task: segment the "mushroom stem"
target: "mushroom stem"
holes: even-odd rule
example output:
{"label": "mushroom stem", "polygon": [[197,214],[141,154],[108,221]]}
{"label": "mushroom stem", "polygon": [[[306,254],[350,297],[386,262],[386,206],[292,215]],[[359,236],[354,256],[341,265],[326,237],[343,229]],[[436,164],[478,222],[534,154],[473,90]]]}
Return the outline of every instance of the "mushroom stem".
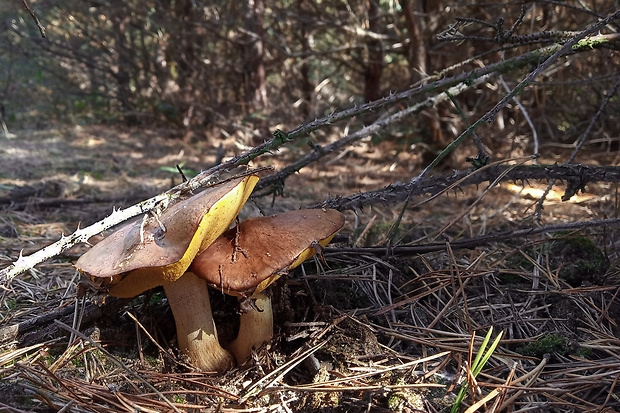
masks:
{"label": "mushroom stem", "polygon": [[252,297],[255,301],[256,307],[262,311],[250,310],[240,315],[240,326],[237,338],[230,343],[227,348],[234,356],[238,364],[243,363],[251,354],[253,348],[258,348],[273,337],[273,315],[270,297],[263,293],[258,293]]}
{"label": "mushroom stem", "polygon": [[191,272],[187,272],[175,282],[164,284],[164,289],[175,319],[177,330],[177,335],[180,352],[189,356],[191,365],[202,371],[209,371],[222,372],[234,366],[234,361],[230,353],[220,346],[215,325],[212,316],[208,287],[206,282]]}

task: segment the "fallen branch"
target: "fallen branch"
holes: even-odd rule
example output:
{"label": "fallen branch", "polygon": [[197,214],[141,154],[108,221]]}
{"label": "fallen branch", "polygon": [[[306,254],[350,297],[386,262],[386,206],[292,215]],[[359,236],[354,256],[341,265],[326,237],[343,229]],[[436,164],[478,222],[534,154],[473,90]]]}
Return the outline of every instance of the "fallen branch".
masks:
{"label": "fallen branch", "polygon": [[[573,53],[620,39],[620,34],[600,35],[584,38],[587,34],[596,30],[590,27],[572,38],[570,44],[557,44],[532,51],[525,54],[474,70],[419,86],[399,93],[340,112],[304,125],[288,133],[287,138],[291,140],[299,136],[308,134],[324,126],[372,111],[385,106],[431,92],[437,93],[384,119],[380,119],[374,123],[323,147],[313,144],[313,151],[275,174],[262,179],[255,188],[259,190],[271,186],[275,186],[260,195],[266,195],[278,191],[284,184],[286,178],[326,155],[342,149],[362,138],[366,137],[399,120],[429,107],[433,107],[445,100],[451,95],[457,95],[497,75],[543,61],[544,63],[531,73],[516,87],[511,91],[488,113],[475,124],[468,128],[456,141],[456,145],[470,132],[485,121],[489,121],[491,112],[495,113],[509,102],[508,96],[514,97],[548,66],[565,54]],[[441,154],[417,179],[423,178],[451,150],[444,150]],[[619,17],[620,12],[606,18],[606,23]],[[596,28],[604,26],[605,22],[598,22]],[[443,90],[449,94],[439,93]]]}
{"label": "fallen branch", "polygon": [[[88,227],[79,229],[67,236],[62,235],[60,240],[28,256],[23,256],[21,252],[17,260],[0,271],[0,285],[4,286],[16,276],[32,268],[38,264],[62,253],[80,243],[86,243],[93,236],[136,216],[153,211],[162,212],[168,207],[179,201],[184,194],[196,189],[220,183],[218,178],[223,170],[219,170],[211,174],[201,174],[163,193],[122,210],[114,210],[111,215]],[[270,168],[258,168],[246,172],[240,175],[252,174]]]}
{"label": "fallen branch", "polygon": [[345,147],[365,137],[369,136],[394,123],[406,117],[418,112],[428,107],[433,107],[442,102],[447,100],[450,95],[457,95],[464,91],[479,85],[490,79],[492,75],[485,75],[475,81],[468,84],[462,83],[449,89],[448,94],[444,93],[430,97],[416,104],[399,111],[387,117],[377,120],[376,122],[325,146],[313,145],[313,151],[294,163],[287,166],[278,172],[262,179],[256,186],[257,190],[271,186],[273,187],[259,195],[263,196],[278,191],[278,188],[282,188],[286,178],[326,155],[340,150]]}
{"label": "fallen branch", "polygon": [[476,185],[494,180],[501,175],[508,169],[513,168],[500,179],[500,182],[556,179],[567,182],[566,194],[574,194],[581,190],[585,190],[586,184],[594,182],[620,182],[620,167],[614,166],[587,166],[576,164],[578,165],[533,165],[512,167],[508,165],[500,165],[488,167],[484,170],[466,171],[461,171],[451,174],[428,178],[415,182],[391,184],[381,189],[356,194],[344,197],[329,198],[323,202],[308,207],[315,208],[321,207],[342,210],[358,210],[366,206],[379,204],[388,205],[405,201],[408,197],[428,194],[435,195],[447,189],[459,181],[463,181],[454,189],[470,185]]}
{"label": "fallen branch", "polygon": [[584,221],[539,227],[535,228],[527,228],[493,233],[482,236],[455,240],[450,242],[444,242],[430,243],[418,245],[383,247],[364,247],[342,248],[328,248],[324,254],[327,258],[332,253],[340,256],[343,254],[368,254],[384,256],[389,255],[402,255],[421,254],[445,250],[449,246],[452,250],[461,249],[470,249],[496,242],[531,236],[538,234],[559,232],[564,231],[574,231],[589,228],[620,224],[620,218],[612,218],[598,220]]}

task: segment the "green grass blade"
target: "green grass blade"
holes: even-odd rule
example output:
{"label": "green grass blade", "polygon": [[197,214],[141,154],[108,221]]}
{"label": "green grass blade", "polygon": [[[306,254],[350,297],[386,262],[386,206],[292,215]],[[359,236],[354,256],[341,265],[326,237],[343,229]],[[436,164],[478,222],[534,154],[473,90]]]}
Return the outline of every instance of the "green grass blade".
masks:
{"label": "green grass blade", "polygon": [[[484,366],[488,361],[497,347],[503,335],[503,331],[499,333],[487,350],[486,348],[490,340],[492,334],[493,328],[491,327],[485,337],[470,368],[474,377],[478,375]],[[469,385],[466,381],[462,386],[452,407],[451,413],[457,413],[469,389]]]}

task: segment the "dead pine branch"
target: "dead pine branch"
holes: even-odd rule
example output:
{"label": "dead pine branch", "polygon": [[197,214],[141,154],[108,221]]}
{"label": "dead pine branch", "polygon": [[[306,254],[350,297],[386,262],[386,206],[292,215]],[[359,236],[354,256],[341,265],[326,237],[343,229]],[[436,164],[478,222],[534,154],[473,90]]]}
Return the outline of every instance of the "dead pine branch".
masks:
{"label": "dead pine branch", "polygon": [[[79,229],[67,236],[62,236],[60,240],[28,256],[23,256],[21,252],[17,260],[0,271],[0,285],[6,286],[14,277],[32,268],[36,265],[62,253],[80,243],[87,243],[91,237],[131,218],[153,211],[157,214],[161,214],[164,210],[178,201],[184,194],[196,189],[219,183],[217,179],[224,170],[220,169],[211,174],[201,174],[188,181],[184,182],[165,192],[125,209],[113,211],[111,215],[88,227]],[[270,168],[257,168],[236,176],[242,176],[262,171]]]}
{"label": "dead pine branch", "polygon": [[[437,94],[398,112],[384,119],[380,119],[374,123],[323,147],[314,146],[312,152],[278,172],[261,180],[255,189],[259,190],[271,185],[283,185],[284,179],[328,154],[333,153],[400,120],[405,117],[418,112],[428,107],[433,107],[453,96],[461,93],[466,90],[483,83],[489,79],[504,72],[510,68],[522,67],[534,57],[538,60],[544,60],[544,65],[540,66],[503,98],[493,109],[462,133],[448,150],[441,153],[420,175],[418,179],[427,175],[433,167],[466,137],[470,132],[474,132],[477,126],[492,120],[496,113],[550,65],[566,53],[583,50],[585,43],[596,42],[604,38],[603,42],[616,40],[620,37],[616,35],[603,35],[591,37],[580,42],[587,34],[592,33],[594,29],[589,28],[575,36],[571,47],[556,45],[544,48],[525,55],[506,60],[502,62],[459,75],[414,88],[407,91],[391,95],[385,98],[349,109],[305,125],[287,134],[288,139],[307,134],[323,126],[371,111],[433,90],[440,90],[446,88],[444,94]],[[616,18],[617,13],[609,17],[610,21]],[[272,193],[273,189],[260,195]],[[502,63],[509,63],[505,67]]]}
{"label": "dead pine branch", "polygon": [[452,250],[461,249],[473,249],[480,246],[487,245],[491,243],[533,236],[533,235],[566,231],[576,231],[587,228],[601,227],[620,224],[620,218],[609,218],[598,220],[584,221],[538,227],[532,227],[515,230],[492,233],[481,236],[454,240],[450,242],[436,242],[417,245],[402,245],[390,247],[359,247],[330,249],[326,255],[336,251],[339,254],[372,254],[380,256],[393,255],[402,255],[421,254],[445,250],[449,246]]}
{"label": "dead pine branch", "polygon": [[386,205],[405,201],[409,196],[430,195],[436,195],[448,189],[456,189],[469,185],[477,185],[487,182],[492,182],[501,176],[500,182],[512,181],[545,180],[555,179],[567,182],[566,196],[585,190],[586,184],[597,182],[620,182],[620,167],[612,166],[558,165],[525,165],[516,167],[496,164],[487,166],[477,170],[459,171],[452,174],[433,177],[414,182],[391,184],[381,189],[365,192],[343,197],[328,198],[323,202],[309,207],[321,207],[342,210],[357,210],[367,206],[379,204]]}

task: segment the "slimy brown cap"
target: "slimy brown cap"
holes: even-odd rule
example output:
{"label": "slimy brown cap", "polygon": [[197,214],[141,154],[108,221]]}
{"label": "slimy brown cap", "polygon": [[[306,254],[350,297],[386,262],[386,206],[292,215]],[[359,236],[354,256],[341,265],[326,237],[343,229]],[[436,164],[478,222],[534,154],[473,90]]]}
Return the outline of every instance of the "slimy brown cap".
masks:
{"label": "slimy brown cap", "polygon": [[247,219],[236,227],[225,232],[204,251],[195,258],[190,268],[195,274],[207,280],[208,283],[228,294],[249,296],[264,289],[281,275],[285,273],[316,253],[315,244],[326,245],[344,224],[344,216],[336,210],[307,209],[288,212],[272,216]]}

